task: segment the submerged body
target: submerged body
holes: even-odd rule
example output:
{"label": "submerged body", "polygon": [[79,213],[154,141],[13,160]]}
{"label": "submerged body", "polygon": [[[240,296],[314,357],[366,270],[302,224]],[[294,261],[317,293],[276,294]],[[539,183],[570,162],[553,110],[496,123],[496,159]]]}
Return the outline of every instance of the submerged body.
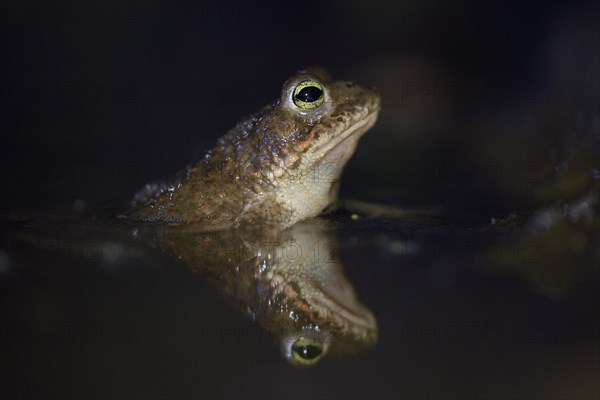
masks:
{"label": "submerged body", "polygon": [[315,74],[300,72],[289,79],[284,85],[280,98],[257,113],[240,122],[218,141],[217,145],[200,162],[188,167],[170,182],[147,186],[135,196],[131,209],[124,214],[125,218],[136,221],[198,224],[215,229],[244,224],[265,224],[287,227],[301,220],[317,215],[334,202],[337,196],[338,182],[343,168],[353,153],[360,138],[376,121],[380,106],[380,98],[373,90],[345,81],[327,82]]}

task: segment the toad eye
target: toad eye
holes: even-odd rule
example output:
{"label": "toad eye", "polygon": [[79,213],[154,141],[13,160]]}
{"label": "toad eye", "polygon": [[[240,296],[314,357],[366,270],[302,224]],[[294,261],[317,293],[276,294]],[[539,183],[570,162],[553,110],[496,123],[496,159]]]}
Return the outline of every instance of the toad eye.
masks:
{"label": "toad eye", "polygon": [[324,94],[322,85],[318,82],[314,80],[309,79],[300,82],[294,89],[293,94],[293,103],[299,108],[303,110],[310,110],[319,107],[324,101]]}
{"label": "toad eye", "polygon": [[316,363],[321,357],[323,353],[323,345],[321,342],[308,338],[301,338],[292,343],[292,355],[294,360],[300,365],[312,365]]}

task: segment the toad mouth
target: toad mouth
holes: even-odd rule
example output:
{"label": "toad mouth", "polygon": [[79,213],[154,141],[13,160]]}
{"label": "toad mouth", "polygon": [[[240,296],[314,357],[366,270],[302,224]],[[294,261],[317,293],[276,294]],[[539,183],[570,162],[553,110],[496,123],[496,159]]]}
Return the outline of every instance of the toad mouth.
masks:
{"label": "toad mouth", "polygon": [[[364,118],[354,124],[316,150],[319,159],[324,159],[336,149],[344,149],[344,142],[346,142],[353,138],[357,139],[361,136],[373,126],[377,119],[380,108],[377,108],[372,111]],[[347,150],[352,151],[354,147],[353,145],[352,148]]]}

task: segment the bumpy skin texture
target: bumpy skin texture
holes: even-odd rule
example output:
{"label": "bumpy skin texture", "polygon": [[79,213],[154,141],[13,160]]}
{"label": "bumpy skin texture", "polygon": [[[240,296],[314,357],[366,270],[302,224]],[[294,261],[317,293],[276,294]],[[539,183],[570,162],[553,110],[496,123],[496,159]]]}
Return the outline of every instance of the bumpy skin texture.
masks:
{"label": "bumpy skin texture", "polygon": [[[183,171],[171,182],[147,186],[135,196],[131,208],[123,215],[127,218],[135,221],[200,224],[210,228],[223,228],[244,224],[268,224],[285,227],[303,219],[317,215],[336,200],[339,177],[345,164],[353,153],[359,139],[375,122],[379,110],[380,98],[373,90],[345,81],[326,82],[313,74],[301,72],[291,77],[284,85],[281,97],[272,104],[240,122],[218,141],[217,145],[199,162]],[[317,107],[308,110],[298,107],[294,100],[294,92],[299,82],[317,81],[323,89],[324,102]]]}

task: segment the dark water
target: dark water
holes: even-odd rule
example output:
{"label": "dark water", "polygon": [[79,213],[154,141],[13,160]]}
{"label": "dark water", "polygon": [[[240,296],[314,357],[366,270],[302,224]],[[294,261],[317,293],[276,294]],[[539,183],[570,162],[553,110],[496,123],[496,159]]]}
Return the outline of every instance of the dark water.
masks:
{"label": "dark water", "polygon": [[[299,369],[285,363],[274,338],[227,302],[218,286],[212,286],[190,267],[141,241],[132,239],[131,228],[82,215],[66,223],[64,219],[5,224],[13,239],[3,240],[1,264],[3,391],[27,397],[107,398],[240,397],[346,397],[523,398],[593,398],[598,395],[599,266],[598,217],[591,214],[573,223],[558,218],[550,228],[537,231],[521,221],[500,226],[470,221],[460,224],[437,219],[351,219],[349,213],[342,211],[328,218],[343,267],[365,306],[376,316],[380,341],[370,349],[342,358],[326,357],[313,367]],[[575,237],[589,229],[584,245],[563,243],[563,239]]]}
{"label": "dark water", "polygon": [[[3,134],[0,149],[0,398],[175,398],[230,397],[371,398],[600,398],[600,229],[598,201],[600,174],[600,106],[599,5],[592,1],[473,2],[469,1],[375,1],[282,2],[278,7],[251,2],[181,2],[48,1],[5,2],[0,7],[0,27],[7,39],[0,44],[3,65],[0,113]],[[323,242],[335,249],[335,260],[355,289],[359,300],[377,319],[378,343],[346,357],[326,357],[310,368],[296,369],[284,360],[277,340],[218,284],[214,269],[204,270],[180,247],[181,261],[164,240],[142,235],[98,211],[106,204],[123,204],[148,181],[165,177],[199,159],[240,117],[256,112],[279,95],[283,82],[298,69],[314,64],[328,68],[333,77],[375,87],[383,99],[379,122],[363,137],[342,178],[341,195],[346,207],[324,218],[328,225]]]}

